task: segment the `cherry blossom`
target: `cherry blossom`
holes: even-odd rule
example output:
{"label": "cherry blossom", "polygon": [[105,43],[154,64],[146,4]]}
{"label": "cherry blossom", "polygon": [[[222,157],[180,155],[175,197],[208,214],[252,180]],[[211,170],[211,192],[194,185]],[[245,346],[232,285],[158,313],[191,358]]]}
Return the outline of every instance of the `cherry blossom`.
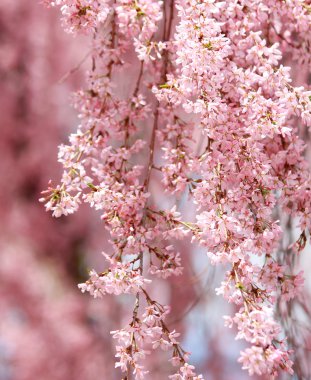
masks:
{"label": "cherry blossom", "polygon": [[[191,240],[192,246],[199,246],[205,250],[212,265],[223,265],[227,270],[224,280],[216,291],[236,307],[236,314],[226,318],[226,325],[237,329],[236,339],[244,339],[249,346],[240,354],[239,363],[251,374],[276,376],[282,371],[293,373],[292,348],[284,336],[284,327],[276,315],[276,309],[290,300],[298,298],[303,286],[303,276],[292,262],[281,256],[280,251],[299,252],[305,247],[311,224],[311,176],[300,131],[309,126],[311,118],[310,90],[294,84],[284,58],[294,49],[294,59],[305,65],[310,64],[310,8],[308,4],[298,1],[276,3],[268,0],[260,1],[171,0],[167,1],[124,0],[85,2],[65,0],[51,3],[60,6],[68,31],[92,33],[91,68],[87,75],[86,88],[76,94],[74,102],[80,117],[78,129],[59,150],[59,160],[64,168],[61,184],[47,190],[42,200],[55,217],[74,213],[83,201],[99,212],[104,225],[110,235],[111,252],[108,269],[99,274],[94,270],[90,272],[90,279],[78,287],[97,298],[107,293],[118,295],[128,293],[135,295],[132,319],[126,327],[111,333],[116,342],[116,366],[128,376],[131,372],[136,380],[149,377],[144,359],[154,350],[161,349],[170,353],[170,362],[178,367],[170,379],[204,379],[189,362],[187,353],[178,341],[179,333],[167,327],[165,320],[168,309],[149,295],[157,276],[169,282],[171,275],[182,276],[183,260],[176,243]],[[282,222],[288,215],[295,221],[301,237],[286,248],[279,248],[285,234]],[[178,206],[186,198],[192,215]],[[174,207],[163,201],[164,197],[174,200]]]}

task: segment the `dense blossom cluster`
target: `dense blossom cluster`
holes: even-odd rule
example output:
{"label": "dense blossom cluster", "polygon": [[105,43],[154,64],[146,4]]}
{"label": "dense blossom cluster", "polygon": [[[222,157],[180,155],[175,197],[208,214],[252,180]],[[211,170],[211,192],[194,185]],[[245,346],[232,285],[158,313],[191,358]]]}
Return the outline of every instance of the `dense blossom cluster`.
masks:
{"label": "dense blossom cluster", "polygon": [[106,294],[114,294],[118,295],[127,293],[131,293],[135,294],[138,293],[144,284],[149,282],[149,280],[145,279],[139,274],[139,270],[129,270],[129,265],[123,264],[118,261],[116,263],[114,260],[110,260],[111,266],[108,271],[98,275],[93,269],[90,273],[90,279],[84,284],[80,284],[79,286],[82,292],[88,291],[94,298],[101,297]]}
{"label": "dense blossom cluster", "polygon": [[105,21],[109,13],[109,5],[107,1],[97,0],[74,0],[70,1],[62,0],[57,0],[50,2],[46,0],[46,3],[54,6],[57,5],[61,6],[61,10],[65,27],[68,32],[74,33],[80,30],[85,30],[83,31],[90,32],[95,31],[97,26]]}
{"label": "dense blossom cluster", "polygon": [[[164,278],[182,273],[181,257],[174,249],[174,242],[188,237],[205,248],[213,264],[223,263],[229,269],[217,293],[236,305],[237,311],[233,317],[226,317],[226,324],[237,328],[237,339],[243,339],[251,345],[242,352],[239,361],[252,374],[277,376],[280,369],[293,374],[291,354],[280,324],[273,315],[278,302],[285,303],[298,295],[303,284],[303,274],[280,260],[277,254],[283,231],[274,210],[297,219],[300,237],[288,250],[302,251],[311,229],[311,175],[303,154],[305,146],[299,136],[299,127],[311,123],[311,91],[292,85],[289,68],[280,63],[289,51],[300,64],[310,64],[310,34],[311,10],[308,2],[296,1],[245,0],[241,1],[192,0],[148,1],[143,0],[59,1],[68,31],[93,32],[92,69],[88,74],[88,87],[75,96],[81,120],[77,133],[70,135],[70,144],[60,146],[59,159],[64,168],[61,185],[49,188],[43,199],[56,217],[73,213],[83,200],[101,212],[101,217],[110,234],[113,249],[108,270],[100,274],[91,271],[89,281],[78,286],[95,297],[105,294],[136,293],[132,322],[125,328],[111,333],[117,341],[117,368],[142,380],[149,371],[142,365],[150,350],[159,347],[172,352],[171,363],[178,366],[171,379],[202,379],[188,362],[188,356],[176,339],[177,333],[168,329],[164,321],[168,309],[150,298],[147,288],[154,275]],[[164,189],[172,197],[187,196],[196,216],[189,223],[176,207],[164,209],[157,200]],[[161,179],[163,185],[151,185],[154,178]]]}

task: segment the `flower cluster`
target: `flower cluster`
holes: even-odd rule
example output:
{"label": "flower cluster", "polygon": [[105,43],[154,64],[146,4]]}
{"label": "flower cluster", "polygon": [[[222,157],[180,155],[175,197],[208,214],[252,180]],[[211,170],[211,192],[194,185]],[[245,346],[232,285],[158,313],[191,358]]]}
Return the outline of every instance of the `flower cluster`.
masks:
{"label": "flower cluster", "polygon": [[57,5],[61,7],[61,12],[63,16],[63,20],[66,30],[71,33],[75,33],[78,31],[82,30],[89,33],[95,31],[96,27],[105,22],[110,12],[109,5],[107,1],[97,0],[52,0],[45,0],[53,6]]}
{"label": "flower cluster", "polygon": [[131,369],[136,379],[144,379],[144,376],[148,373],[141,364],[150,351],[146,350],[145,346],[149,344],[150,348],[155,349],[160,348],[165,351],[172,350],[172,356],[170,360],[173,366],[179,367],[176,374],[169,376],[170,379],[188,379],[195,380],[202,379],[202,376],[197,376],[194,371],[194,366],[190,365],[186,362],[189,354],[182,349],[177,339],[180,334],[175,331],[169,331],[164,321],[170,309],[152,300],[146,292],[143,293],[146,297],[147,304],[140,318],[137,315],[137,309],[135,306],[132,322],[125,328],[121,330],[111,332],[113,338],[117,340],[119,345],[116,348],[117,352],[116,356],[118,360],[116,363],[116,368],[120,367],[121,371],[129,374]]}
{"label": "flower cluster", "polygon": [[123,264],[110,259],[111,266],[108,271],[98,274],[97,274],[95,270],[90,270],[90,278],[84,283],[78,285],[82,292],[88,291],[94,298],[100,298],[106,294],[113,294],[117,295],[129,293],[135,294],[141,291],[142,286],[150,281],[144,278],[140,275],[138,270],[132,269],[130,264]]}
{"label": "flower cluster", "polygon": [[[311,19],[309,6],[298,1],[284,2],[279,6],[270,1],[171,0],[167,1],[118,0],[88,4],[65,2],[62,8],[72,29],[93,30],[92,69],[88,76],[88,88],[77,94],[75,104],[79,111],[81,123],[76,134],[71,135],[68,146],[60,146],[59,161],[65,166],[61,186],[49,190],[46,207],[57,216],[74,212],[82,200],[101,212],[101,218],[110,234],[113,251],[109,269],[99,275],[93,270],[89,280],[79,287],[96,297],[106,293],[136,293],[132,322],[125,329],[113,332],[113,337],[118,341],[116,366],[124,372],[132,371],[136,379],[143,379],[148,371],[143,364],[149,349],[163,348],[173,351],[172,364],[179,364],[179,369],[170,379],[199,379],[176,339],[178,333],[169,331],[164,322],[166,309],[150,298],[146,290],[148,275],[164,278],[182,274],[181,255],[175,248],[175,242],[190,236],[193,244],[197,243],[205,248],[212,264],[224,264],[229,268],[225,280],[216,292],[238,307],[238,312],[227,320],[228,325],[238,327],[237,339],[244,339],[251,345],[241,353],[239,361],[252,374],[276,376],[282,369],[292,374],[291,350],[284,339],[282,325],[274,316],[275,307],[298,296],[303,283],[302,273],[279,256],[279,247],[284,235],[282,225],[276,216],[276,211],[296,219],[301,232],[300,239],[285,248],[290,253],[293,246],[300,252],[306,243],[311,221],[311,177],[304,154],[305,147],[299,136],[299,128],[305,128],[311,121],[310,90],[293,86],[288,67],[282,66],[281,61],[295,43],[295,57],[301,62],[309,62],[309,41],[304,32]],[[186,194],[194,214],[191,222],[174,207],[168,211],[163,193],[175,200]],[[95,28],[98,22],[106,19],[102,28]],[[111,18],[107,16],[106,6],[110,7]],[[142,298],[148,307],[143,309]]]}

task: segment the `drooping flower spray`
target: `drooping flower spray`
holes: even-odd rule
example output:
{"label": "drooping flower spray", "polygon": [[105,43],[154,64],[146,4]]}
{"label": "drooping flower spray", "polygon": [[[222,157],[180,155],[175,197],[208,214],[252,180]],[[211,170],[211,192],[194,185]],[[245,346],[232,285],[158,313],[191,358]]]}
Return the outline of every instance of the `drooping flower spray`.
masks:
{"label": "drooping flower spray", "polygon": [[[100,212],[103,225],[109,231],[113,255],[104,254],[109,268],[101,273],[92,270],[89,279],[78,287],[96,297],[102,297],[106,294],[135,294],[132,316],[129,325],[111,333],[116,342],[116,364],[128,379],[133,375],[135,379],[153,378],[143,363],[151,351],[160,348],[169,352],[168,357],[175,369],[169,379],[204,379],[189,362],[189,355],[179,343],[179,333],[169,329],[164,320],[171,309],[150,296],[155,276],[167,280],[182,273],[182,257],[175,247],[178,240],[191,239],[192,244],[204,247],[212,265],[225,265],[229,269],[216,292],[236,306],[236,314],[225,317],[225,324],[237,329],[237,339],[244,339],[249,345],[240,355],[239,361],[250,374],[277,376],[281,370],[293,374],[292,349],[286,339],[282,325],[275,316],[278,308],[298,295],[303,284],[303,273],[296,271],[286,258],[296,255],[303,249],[311,230],[311,180],[309,166],[304,156],[305,145],[299,136],[299,129],[311,123],[311,90],[293,86],[289,68],[281,64],[290,51],[299,64],[310,65],[310,37],[311,7],[308,1],[234,0],[225,1],[207,0],[57,0],[49,3],[60,6],[65,29],[74,34],[87,33],[90,37],[92,67],[88,73],[87,87],[75,95],[75,102],[81,122],[76,133],[70,136],[68,145],[59,146],[59,160],[65,169],[59,186],[52,186],[45,192],[43,200],[56,217],[73,213],[83,201]],[[281,255],[280,244],[284,236],[282,221],[288,214],[298,225],[301,237]],[[194,214],[190,222],[179,208],[176,199],[186,198]],[[172,208],[163,207],[164,194],[176,201]]]}

